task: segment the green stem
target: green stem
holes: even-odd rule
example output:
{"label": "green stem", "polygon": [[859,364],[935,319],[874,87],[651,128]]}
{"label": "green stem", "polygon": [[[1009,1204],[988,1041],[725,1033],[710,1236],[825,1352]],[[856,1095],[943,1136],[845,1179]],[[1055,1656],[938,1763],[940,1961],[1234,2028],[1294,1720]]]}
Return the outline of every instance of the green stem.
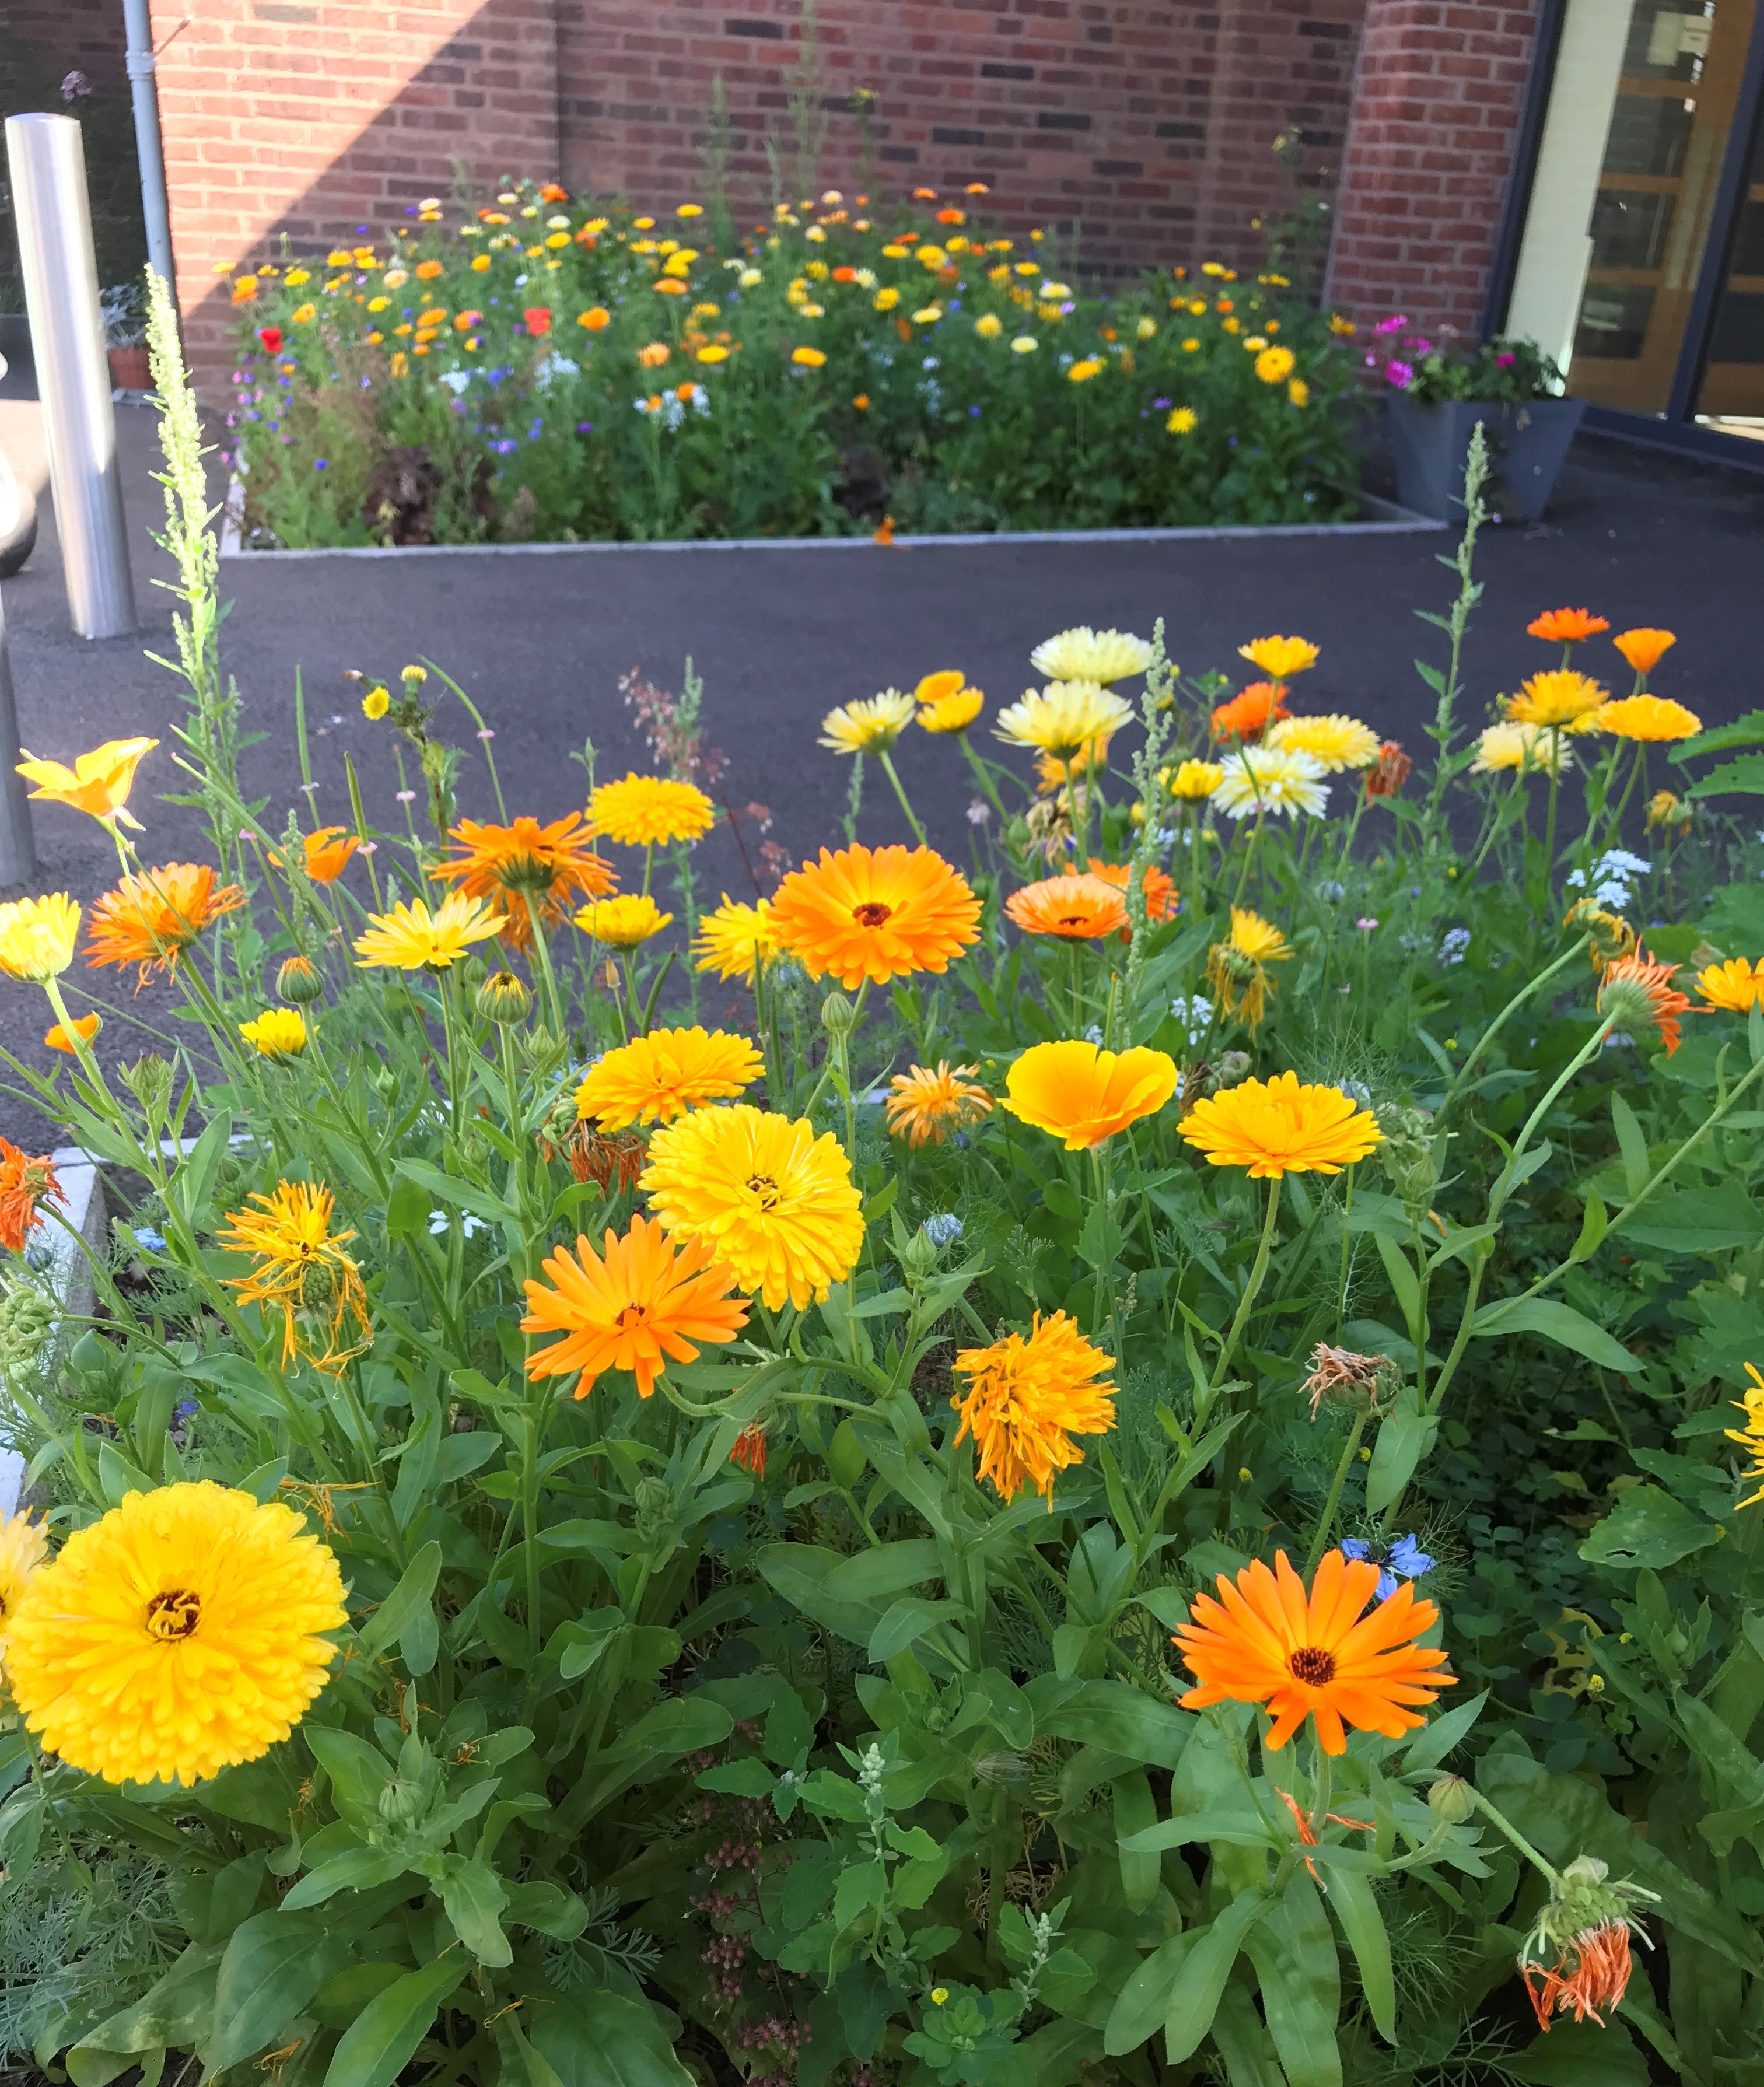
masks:
{"label": "green stem", "polygon": [[1359,1447],[1369,1410],[1364,1407],[1356,1413],[1350,1435],[1339,1459],[1328,1495],[1321,1513],[1305,1575],[1308,1582],[1326,1548],[1346,1479]]}
{"label": "green stem", "polygon": [[1512,1824],[1504,1813],[1472,1786],[1470,1791],[1477,1806],[1554,1886],[1560,1885],[1559,1872]]}
{"label": "green stem", "polygon": [[879,750],[878,757],[892,785],[904,814],[920,845],[927,845],[925,832],[912,807],[892,761],[891,750],[883,749]]}
{"label": "green stem", "polygon": [[1526,982],[1478,1039],[1455,1075],[1437,1115],[1435,1125],[1441,1124],[1475,1065],[1512,1015],[1535,990],[1558,974],[1590,945],[1591,935],[1583,935],[1543,971]]}
{"label": "green stem", "polygon": [[1214,1380],[1215,1386],[1224,1380],[1266,1274],[1276,1232],[1283,1176],[1276,1175],[1270,1179],[1265,1216],[1255,1261],[1216,1367]]}

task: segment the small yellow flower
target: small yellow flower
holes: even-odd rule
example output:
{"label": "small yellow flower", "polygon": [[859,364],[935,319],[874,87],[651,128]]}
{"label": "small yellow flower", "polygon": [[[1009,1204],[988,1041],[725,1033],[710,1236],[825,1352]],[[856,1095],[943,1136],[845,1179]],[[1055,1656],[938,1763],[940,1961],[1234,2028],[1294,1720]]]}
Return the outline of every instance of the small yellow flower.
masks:
{"label": "small yellow flower", "polygon": [[596,901],[582,908],[575,916],[576,924],[595,940],[614,948],[632,950],[670,924],[673,915],[662,912],[651,896],[645,894],[626,895]]}
{"label": "small yellow flower", "polygon": [[1181,345],[1184,352],[1194,352],[1199,350],[1202,344],[1199,339],[1195,337],[1190,336],[1185,339]]}
{"label": "small yellow flower", "polygon": [[1085,382],[1101,373],[1104,365],[1100,359],[1091,356],[1071,364],[1067,372],[1068,380],[1074,384]]}
{"label": "small yellow flower", "polygon": [[1272,385],[1283,382],[1292,375],[1296,361],[1292,351],[1282,346],[1271,346],[1262,348],[1256,356],[1255,369],[1258,379],[1265,384]]}
{"label": "small yellow flower", "polygon": [[1025,335],[1014,338],[1010,344],[1012,352],[1020,355],[1027,355],[1036,352],[1040,344],[1035,337]]}
{"label": "small yellow flower", "polygon": [[793,365],[812,369],[818,369],[825,364],[827,357],[823,352],[811,346],[800,345],[792,349],[790,359]]}
{"label": "small yellow flower", "polygon": [[239,1024],[239,1035],[261,1056],[276,1062],[297,1057],[305,1052],[309,1038],[303,1017],[297,1008],[268,1009],[250,1022]]}
{"label": "small yellow flower", "polygon": [[316,305],[308,302],[299,305],[290,314],[290,322],[295,324],[306,324],[313,321],[317,316]]}
{"label": "small yellow flower", "polygon": [[1193,431],[1198,425],[1198,415],[1191,407],[1183,406],[1172,409],[1165,422],[1166,432],[1174,435],[1183,435]]}
{"label": "small yellow flower", "polygon": [[1309,403],[1310,393],[1308,383],[1304,379],[1294,378],[1288,382],[1288,391],[1289,400],[1293,407],[1303,410]]}
{"label": "small yellow flower", "polygon": [[987,313],[980,316],[975,322],[975,331],[979,337],[989,340],[997,339],[1002,331],[1002,322],[997,314]]}
{"label": "small yellow flower", "polygon": [[887,312],[895,308],[900,301],[900,292],[895,288],[884,288],[878,292],[873,301],[873,308],[879,312]]}
{"label": "small yellow flower", "polygon": [[946,2003],[948,1997],[948,1989],[941,1986],[932,1988],[930,1995],[930,1998],[933,2004],[941,2007]]}
{"label": "small yellow flower", "polygon": [[362,698],[361,706],[364,716],[370,721],[378,721],[387,714],[391,701],[389,691],[384,685],[375,684]]}
{"label": "small yellow flower", "polygon": [[942,305],[932,304],[914,311],[911,315],[913,323],[929,326],[936,323],[943,315]]}

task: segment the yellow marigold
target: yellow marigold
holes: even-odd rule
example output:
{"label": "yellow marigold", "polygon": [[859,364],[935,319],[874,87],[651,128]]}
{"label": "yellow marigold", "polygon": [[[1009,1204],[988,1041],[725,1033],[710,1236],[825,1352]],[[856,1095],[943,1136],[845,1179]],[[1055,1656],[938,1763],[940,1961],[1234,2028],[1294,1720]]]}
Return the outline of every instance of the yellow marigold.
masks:
{"label": "yellow marigold", "polygon": [[779,951],[768,900],[761,899],[752,904],[733,901],[724,893],[719,907],[699,917],[698,937],[692,946],[698,971],[714,971],[724,980],[738,977],[751,985],[757,961],[762,970],[768,967]]}
{"label": "yellow marigold", "polygon": [[[1173,435],[1185,435],[1192,432],[1198,424],[1198,416],[1192,408],[1185,405],[1171,409],[1165,422],[1166,432]],[[1198,348],[1199,343],[1191,341],[1184,343],[1185,348]]]}
{"label": "yellow marigold", "polygon": [[361,708],[364,716],[369,721],[378,721],[386,716],[391,706],[390,692],[385,685],[377,684],[370,688],[361,701]]}
{"label": "yellow marigold", "polygon": [[530,1309],[520,1325],[526,1334],[562,1333],[564,1339],[530,1353],[525,1365],[529,1377],[580,1372],[574,1396],[585,1398],[599,1376],[611,1369],[631,1372],[641,1398],[649,1398],[669,1360],[690,1364],[701,1352],[694,1342],[722,1345],[732,1340],[748,1320],[746,1303],[729,1295],[734,1278],[704,1240],[669,1240],[660,1223],[637,1214],[622,1238],[608,1230],[600,1254],[585,1236],[578,1235],[574,1256],[565,1247],[556,1247],[542,1264],[548,1283],[529,1279],[523,1283]]}
{"label": "yellow marigold", "polygon": [[999,713],[994,735],[1008,743],[1038,749],[1067,761],[1082,748],[1108,738],[1132,719],[1130,705],[1092,679],[1054,681],[1040,691],[1031,689]]}
{"label": "yellow marigold", "polygon": [[1057,684],[1095,684],[1106,688],[1116,681],[1146,672],[1154,657],[1153,647],[1145,639],[1114,629],[1094,630],[1088,626],[1074,626],[1061,631],[1036,647],[1030,657],[1036,671]]}
{"label": "yellow marigold", "polygon": [[72,963],[81,920],[80,908],[67,894],[0,903],[0,974],[22,981],[42,984],[64,973]]}
{"label": "yellow marigold", "polygon": [[1253,640],[1237,647],[1239,655],[1249,660],[1275,682],[1285,682],[1296,674],[1314,666],[1319,656],[1319,647],[1301,638],[1275,635]]}
{"label": "yellow marigold", "polygon": [[822,350],[807,345],[799,345],[792,349],[790,358],[792,365],[817,369],[825,365],[827,357]]}
{"label": "yellow marigold", "polygon": [[1506,698],[1503,714],[1510,723],[1556,728],[1575,728],[1587,720],[1608,701],[1608,693],[1600,683],[1574,669],[1556,669],[1535,674],[1523,683],[1518,694]]}
{"label": "yellow marigold", "polygon": [[628,773],[623,779],[596,786],[588,804],[588,816],[595,833],[626,846],[644,847],[699,839],[711,830],[717,817],[715,803],[706,793],[690,783]]}
{"label": "yellow marigold", "polygon": [[1075,384],[1087,382],[1102,373],[1104,365],[1100,357],[1087,357],[1074,362],[1066,371],[1068,381]]}
{"label": "yellow marigold", "polygon": [[673,915],[661,911],[654,898],[646,893],[596,900],[579,910],[575,915],[575,924],[594,940],[617,949],[631,950],[659,933],[673,921]]}
{"label": "yellow marigold", "polygon": [[1224,771],[1219,763],[1190,758],[1174,767],[1161,770],[1160,779],[1172,797],[1195,802],[1210,797],[1223,779]]}
{"label": "yellow marigold", "polygon": [[70,1535],[58,1556],[36,1572],[6,1630],[6,1674],[20,1712],[45,1749],[75,1768],[111,1782],[196,1782],[260,1756],[288,1735],[324,1688],[337,1648],[326,1636],[348,1623],[339,1562],[288,1508],[203,1481],[131,1492],[97,1522]]}
{"label": "yellow marigold", "polygon": [[30,793],[33,800],[57,802],[85,812],[103,822],[117,822],[140,832],[141,824],[126,809],[127,800],[140,760],[159,745],[157,739],[140,737],[107,742],[92,751],[78,755],[72,771],[58,762],[28,757],[17,764],[17,773],[40,786]]}
{"label": "yellow marigold", "polygon": [[1051,1502],[1057,1471],[1083,1462],[1085,1454],[1073,1437],[1106,1433],[1115,1426],[1111,1358],[1081,1337],[1076,1324],[1062,1310],[1044,1321],[1038,1312],[1027,1340],[1014,1331],[986,1348],[960,1351],[952,1368],[968,1381],[965,1391],[950,1403],[963,1421],[955,1440],[974,1439],[980,1476],[1009,1501],[1027,1482]]}
{"label": "yellow marigold", "polygon": [[975,321],[974,331],[979,337],[989,340],[997,339],[1002,331],[1002,321],[997,314],[985,312]]}
{"label": "yellow marigold", "polygon": [[1021,1120],[1062,1140],[1067,1150],[1087,1150],[1162,1108],[1176,1091],[1177,1067],[1167,1053],[1138,1046],[1117,1055],[1083,1039],[1036,1044],[1022,1053],[1009,1069],[1002,1107]]}
{"label": "yellow marigold", "polygon": [[215,919],[245,904],[245,893],[237,885],[216,888],[216,872],[207,864],[172,864],[127,874],[92,907],[86,957],[90,966],[136,964],[143,983],[152,969],[171,971],[181,954]]}
{"label": "yellow marigold", "polygon": [[1279,718],[1268,727],[1262,743],[1266,747],[1308,753],[1328,772],[1368,768],[1379,758],[1381,742],[1377,736],[1359,720],[1340,714]]}
{"label": "yellow marigold", "polygon": [[1739,957],[1712,965],[1698,974],[1695,982],[1700,995],[1712,1006],[1737,1013],[1746,1013],[1764,997],[1764,959],[1754,961]]}
{"label": "yellow marigold", "polygon": [[1471,771],[1484,773],[1514,770],[1563,774],[1574,766],[1574,752],[1565,736],[1544,725],[1501,723],[1487,727],[1479,736],[1477,751],[1471,764]]}
{"label": "yellow marigold", "polygon": [[6,1634],[35,1573],[47,1557],[48,1548],[44,1524],[20,1512],[0,1522],[0,1675],[3,1675]]}
{"label": "yellow marigold", "polygon": [[788,1300],[800,1310],[826,1300],[831,1285],[848,1277],[863,1246],[861,1201],[839,1142],[829,1132],[817,1137],[812,1125],[740,1103],[690,1113],[656,1133],[639,1184],[671,1236],[703,1240],[733,1271],[741,1289],[758,1292],[768,1308],[777,1310]]}
{"label": "yellow marigold", "polygon": [[885,1108],[890,1131],[916,1148],[929,1142],[942,1144],[950,1132],[966,1129],[992,1109],[992,1099],[986,1089],[972,1080],[979,1069],[975,1064],[950,1067],[947,1061],[939,1061],[934,1071],[919,1065],[892,1078]]}
{"label": "yellow marigold", "polygon": [[1687,707],[1670,699],[1644,693],[1604,702],[1591,715],[1591,728],[1621,738],[1648,742],[1675,741],[1689,738],[1702,730],[1702,720]]}
{"label": "yellow marigold", "polygon": [[1268,966],[1288,960],[1294,953],[1279,929],[1250,910],[1232,907],[1230,936],[1209,949],[1207,974],[1219,997],[1221,1011],[1228,1015],[1238,1014],[1253,1029],[1260,1024],[1271,981]]}
{"label": "yellow marigold", "polygon": [[963,877],[929,847],[852,846],[833,854],[823,847],[818,860],[784,877],[772,903],[772,922],[780,947],[798,958],[814,979],[831,975],[849,992],[867,978],[878,984],[921,970],[942,975],[952,958],[976,941],[980,906]]}
{"label": "yellow marigold", "polygon": [[483,901],[451,891],[433,911],[422,898],[399,903],[386,915],[368,915],[368,931],[354,941],[358,969],[383,966],[404,970],[446,971],[473,943],[505,932],[507,924],[502,912]]}
{"label": "yellow marigold", "polygon": [[1198,1102],[1181,1123],[1183,1141],[1201,1150],[1212,1165],[1243,1167],[1253,1178],[1281,1178],[1288,1173],[1317,1172],[1331,1176],[1363,1158],[1383,1140],[1375,1118],[1337,1086],[1303,1085],[1290,1069],[1266,1082],[1253,1078]]}
{"label": "yellow marigold", "polygon": [[301,1056],[306,1048],[308,1035],[303,1016],[297,1008],[267,1009],[250,1021],[239,1025],[239,1035],[262,1056],[274,1061],[284,1061]]}
{"label": "yellow marigold", "polygon": [[1271,386],[1285,382],[1294,369],[1296,359],[1291,350],[1281,346],[1266,346],[1257,354],[1254,366],[1257,378],[1265,384]]}
{"label": "yellow marigold", "polygon": [[843,753],[883,753],[891,748],[915,715],[915,698],[891,687],[872,698],[857,700],[831,710],[823,719],[821,745]]}
{"label": "yellow marigold", "polygon": [[963,676],[958,672],[945,672],[926,676],[915,690],[914,699],[918,705],[917,722],[922,728],[934,734],[959,734],[966,731],[977,719],[984,708],[985,697],[980,689],[965,685]]}
{"label": "yellow marigold", "polygon": [[1732,1402],[1746,1415],[1744,1428],[1723,1431],[1728,1438],[1739,1443],[1746,1452],[1750,1463],[1744,1475],[1745,1482],[1760,1481],[1759,1490],[1737,1504],[1742,1509],[1764,1499],[1764,1378],[1756,1367],[1749,1363],[1745,1366],[1751,1385],[1743,1395],[1743,1402]]}
{"label": "yellow marigold", "polygon": [[[230,1231],[219,1235],[219,1244],[231,1251],[257,1256],[257,1265],[247,1276],[225,1278],[243,1304],[258,1303],[282,1313],[284,1365],[285,1368],[300,1349],[299,1332],[305,1329],[314,1367],[332,1374],[368,1345],[371,1336],[366,1299],[356,1262],[343,1248],[356,1236],[352,1230],[330,1231],[335,1199],[327,1186],[284,1181],[268,1197],[254,1192],[248,1201],[261,1207],[228,1213]],[[322,1334],[322,1347],[312,1338]]]}
{"label": "yellow marigold", "polygon": [[293,324],[310,324],[317,316],[317,306],[310,301],[299,305],[290,314],[290,322]]}
{"label": "yellow marigold", "polygon": [[760,1053],[748,1039],[724,1031],[708,1031],[701,1026],[655,1030],[603,1055],[589,1069],[576,1091],[578,1120],[593,1120],[604,1133],[622,1129],[634,1123],[665,1122],[707,1102],[730,1099],[742,1093],[765,1069]]}
{"label": "yellow marigold", "polygon": [[1289,402],[1296,409],[1304,410],[1310,402],[1310,387],[1305,380],[1296,378],[1289,381],[1287,388]]}

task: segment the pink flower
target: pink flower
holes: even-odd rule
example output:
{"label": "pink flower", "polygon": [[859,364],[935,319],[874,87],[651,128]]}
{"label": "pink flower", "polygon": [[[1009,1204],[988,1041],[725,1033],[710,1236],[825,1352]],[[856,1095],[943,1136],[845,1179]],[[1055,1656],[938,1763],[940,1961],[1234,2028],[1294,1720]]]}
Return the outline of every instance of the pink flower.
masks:
{"label": "pink flower", "polygon": [[1369,933],[1376,930],[1380,924],[1376,917],[1365,916],[1356,920],[1356,925],[1358,929]]}
{"label": "pink flower", "polygon": [[1501,351],[1495,357],[1497,366],[1503,368],[1511,367],[1517,361],[1516,354],[1511,351]]}
{"label": "pink flower", "polygon": [[1386,365],[1385,373],[1387,382],[1398,390],[1407,390],[1413,380],[1415,373],[1411,365],[1399,360],[1393,360]]}
{"label": "pink flower", "polygon": [[1409,323],[1406,314],[1392,314],[1377,323],[1373,329],[1374,335],[1385,335],[1399,331]]}

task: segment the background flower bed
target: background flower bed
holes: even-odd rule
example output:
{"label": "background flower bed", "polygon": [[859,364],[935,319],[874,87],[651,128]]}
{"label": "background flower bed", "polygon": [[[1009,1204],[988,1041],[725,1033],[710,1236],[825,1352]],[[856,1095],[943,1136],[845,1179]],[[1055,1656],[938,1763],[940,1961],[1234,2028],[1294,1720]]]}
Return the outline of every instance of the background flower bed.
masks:
{"label": "background flower bed", "polygon": [[392,252],[336,248],[322,265],[270,258],[233,284],[242,322],[234,422],[248,540],[298,548],[323,544],[826,535],[894,527],[920,531],[1338,520],[1352,514],[1356,467],[1348,445],[1356,374],[1346,322],[1326,319],[1274,268],[1249,282],[1220,267],[1151,278],[1104,298],[1080,293],[1049,239],[993,240],[974,219],[981,196],[870,203],[829,192],[739,236],[725,216],[686,205],[669,220],[597,210],[526,184],[472,214],[427,206]]}

